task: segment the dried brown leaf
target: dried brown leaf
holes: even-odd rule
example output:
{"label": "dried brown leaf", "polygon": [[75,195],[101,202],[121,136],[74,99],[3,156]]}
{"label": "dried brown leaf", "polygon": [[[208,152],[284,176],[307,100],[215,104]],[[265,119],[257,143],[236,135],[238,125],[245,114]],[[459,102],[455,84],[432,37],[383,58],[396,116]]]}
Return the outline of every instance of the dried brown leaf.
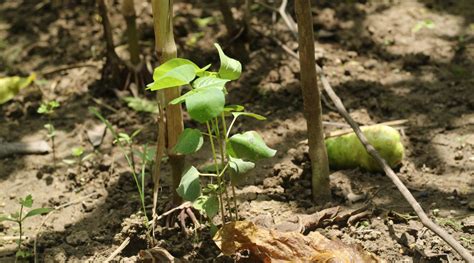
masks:
{"label": "dried brown leaf", "polygon": [[281,232],[258,227],[254,223],[246,221],[229,222],[215,234],[214,241],[224,254],[230,256],[247,250],[249,252],[253,262],[382,262],[371,254],[353,246],[348,246],[339,241],[330,240],[317,232],[312,232],[306,236],[296,232]]}

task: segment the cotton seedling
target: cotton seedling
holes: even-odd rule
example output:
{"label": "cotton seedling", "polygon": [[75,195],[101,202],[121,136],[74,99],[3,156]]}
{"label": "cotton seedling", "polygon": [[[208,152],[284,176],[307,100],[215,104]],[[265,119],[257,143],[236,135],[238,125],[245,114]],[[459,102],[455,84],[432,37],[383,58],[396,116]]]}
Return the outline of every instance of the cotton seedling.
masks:
{"label": "cotton seedling", "polygon": [[54,101],[45,102],[41,103],[40,107],[37,109],[37,113],[45,115],[48,117],[48,123],[44,125],[44,127],[47,131],[47,137],[51,140],[51,144],[53,153],[53,164],[56,165],[56,156],[55,143],[55,139],[56,133],[55,128],[52,122],[51,117],[55,110],[57,108],[60,106],[59,102],[52,100]]}
{"label": "cotton seedling", "polygon": [[29,211],[25,211],[25,208],[32,208],[33,203],[34,201],[31,195],[29,195],[24,198],[20,198],[19,202],[20,206],[18,212],[13,213],[9,216],[0,216],[0,222],[4,221],[8,221],[13,222],[17,224],[19,228],[19,237],[17,241],[17,246],[16,259],[25,259],[31,257],[31,253],[23,248],[24,234],[24,222],[26,219],[34,216],[46,214],[53,210],[52,208],[42,208],[30,209]]}
{"label": "cotton seedling", "polygon": [[82,163],[86,160],[90,158],[95,154],[93,153],[85,154],[84,148],[80,146],[76,147],[73,147],[71,150],[71,154],[73,158],[74,159],[64,159],[63,162],[70,165],[77,164],[77,173],[80,174],[81,172]]}
{"label": "cotton seedling", "polygon": [[194,207],[210,219],[211,229],[216,227],[212,224],[214,216],[220,213],[221,219],[224,225],[229,218],[232,222],[239,219],[235,190],[236,184],[243,179],[246,173],[255,167],[255,162],[261,159],[273,157],[277,151],[268,147],[258,133],[254,131],[232,134],[232,129],[237,119],[242,116],[254,118],[258,120],[265,120],[264,116],[244,111],[244,107],[239,105],[225,105],[227,92],[225,85],[232,80],[237,80],[241,74],[241,66],[240,62],[227,56],[218,44],[216,44],[221,64],[218,72],[208,71],[210,65],[201,68],[191,61],[183,58],[177,58],[169,60],[155,69],[154,74],[154,82],[148,85],[148,89],[155,91],[185,85],[189,85],[191,89],[183,95],[171,101],[170,104],[179,104],[184,103],[191,119],[199,123],[203,129],[186,128],[180,136],[176,145],[171,149],[172,153],[189,155],[198,152],[204,143],[204,138],[207,137],[212,151],[213,168],[200,171],[194,166],[189,166],[183,174],[179,186],[176,190],[183,199],[192,202]]}

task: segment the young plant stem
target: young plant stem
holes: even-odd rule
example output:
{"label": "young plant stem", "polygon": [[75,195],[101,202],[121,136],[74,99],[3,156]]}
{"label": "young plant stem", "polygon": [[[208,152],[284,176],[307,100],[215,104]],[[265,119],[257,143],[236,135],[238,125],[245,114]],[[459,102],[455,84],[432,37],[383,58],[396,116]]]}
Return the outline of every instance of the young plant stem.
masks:
{"label": "young plant stem", "polygon": [[[145,199],[145,190],[144,186],[145,182],[144,180],[145,176],[145,170],[147,163],[146,157],[144,157],[141,172],[141,196],[140,194],[141,199],[142,207],[145,217],[146,221],[146,225],[148,226],[148,218],[146,214]],[[146,154],[146,153],[147,152],[143,153]],[[146,147],[145,150],[146,152]]]}
{"label": "young plant stem", "polygon": [[[217,161],[217,157],[214,144],[214,141],[212,137],[213,136],[209,136],[213,157],[214,162],[215,166],[216,173],[219,174],[219,166]],[[223,199],[221,190],[220,192],[219,190],[218,195],[220,206],[221,214],[223,225],[225,224],[225,212],[223,204]],[[209,122],[206,122],[207,129],[209,134],[211,135],[212,133],[212,131]],[[220,176],[217,176],[217,181],[220,188],[221,186],[221,180]]]}
{"label": "young plant stem", "polygon": [[238,209],[237,201],[236,196],[235,186],[233,185],[231,185],[233,198],[234,203],[235,215],[237,221],[239,220]]}
{"label": "young plant stem", "polygon": [[313,26],[310,0],[299,0],[295,2],[295,9],[298,20],[298,26],[299,32],[298,36],[299,48],[299,55],[301,74],[300,74],[304,108],[304,114],[306,119],[309,150],[309,156],[311,161],[312,179],[312,188],[313,200],[318,202],[319,204],[323,204],[331,198],[329,179],[329,169],[328,158],[324,141],[324,136],[322,126],[322,112],[320,92],[317,86],[317,78],[315,65],[314,46]]}
{"label": "young plant stem", "polygon": [[54,136],[55,138],[54,129],[54,125],[53,127],[51,116],[48,115],[48,121],[50,128],[48,129],[48,133],[51,139],[52,148],[53,156],[53,167],[56,168],[56,158],[55,143]]}
{"label": "young plant stem", "polygon": [[[234,203],[235,215],[235,220],[238,220],[238,209],[235,191],[235,186],[234,186],[231,181],[230,183],[232,190],[232,198]],[[221,118],[223,129],[224,143],[227,143],[228,137],[227,125],[225,120],[225,116],[223,112],[221,114]],[[228,153],[226,152],[225,154],[227,158],[227,160],[229,159],[228,157]],[[225,144],[224,147],[225,149]],[[226,162],[228,163],[228,161]]]}
{"label": "young plant stem", "polygon": [[[17,252],[21,250],[22,239],[23,233],[22,217],[23,211],[23,204],[21,204],[20,209],[18,220],[19,228],[19,236]],[[17,260],[17,256],[15,261],[16,262]]]}
{"label": "young plant stem", "polygon": [[[212,121],[211,121],[214,128],[215,129],[218,143],[221,157],[221,166],[224,166],[224,163],[226,163],[224,148],[220,130],[218,118],[216,117],[213,123]],[[225,175],[223,172],[221,179],[223,182],[224,189],[227,206],[227,208],[229,212],[230,220],[234,222],[231,209],[231,202],[229,196],[225,179]]]}
{"label": "young plant stem", "polygon": [[77,173],[79,177],[81,174],[81,170],[82,160],[81,156],[78,156],[77,159],[78,166],[77,167]]}
{"label": "young plant stem", "polygon": [[[147,216],[146,211],[144,200],[144,192],[140,186],[136,172],[131,168],[133,167],[131,159],[127,152],[123,143],[119,140],[119,136],[113,128],[109,121],[104,118],[98,111],[94,110],[93,113],[106,125],[107,129],[109,129],[120,148],[121,151],[125,157],[126,160],[129,167],[130,168],[140,196],[140,200],[142,204],[142,208],[144,213],[146,223],[147,222],[149,221]],[[142,168],[143,174],[144,176],[144,169],[146,165],[146,159],[144,164]],[[146,226],[148,230],[148,223],[147,223]]]}
{"label": "young plant stem", "polygon": [[130,153],[130,157],[132,165],[132,167],[130,167],[134,170],[132,171],[136,171],[135,160],[134,156],[133,147],[132,143],[129,144]]}

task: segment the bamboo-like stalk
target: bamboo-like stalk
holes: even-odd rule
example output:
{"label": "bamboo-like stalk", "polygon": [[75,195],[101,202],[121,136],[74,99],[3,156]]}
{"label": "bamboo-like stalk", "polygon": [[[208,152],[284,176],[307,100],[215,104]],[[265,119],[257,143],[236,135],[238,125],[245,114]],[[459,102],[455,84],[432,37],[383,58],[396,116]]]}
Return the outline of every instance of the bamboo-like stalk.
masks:
{"label": "bamboo-like stalk", "polygon": [[[180,96],[180,89],[178,88],[169,88],[162,91],[158,92],[158,102],[160,109],[160,115],[158,128],[157,151],[155,158],[155,165],[153,173],[154,188],[153,199],[153,218],[156,218],[156,212],[157,198],[159,186],[161,160],[165,148],[168,149],[170,163],[172,170],[173,189],[176,189],[179,185],[185,162],[184,155],[172,154],[169,150],[177,143],[179,135],[184,130],[181,105],[168,105],[169,102],[175,98]],[[173,0],[152,0],[152,8],[154,25],[155,39],[155,47],[159,63],[161,64],[177,56],[177,51],[173,33]],[[175,190],[173,192],[172,201],[173,205],[178,205],[183,201]]]}
{"label": "bamboo-like stalk", "polygon": [[130,55],[130,61],[134,67],[140,64],[140,60],[139,43],[137,28],[136,23],[136,13],[134,5],[134,0],[123,0],[122,5],[122,14],[125,19],[127,28],[126,33],[128,40],[128,47]]}
{"label": "bamboo-like stalk", "polygon": [[104,36],[106,44],[107,55],[107,59],[114,60],[119,60],[119,58],[115,50],[115,49],[112,32],[109,18],[108,17],[108,9],[105,0],[97,0],[98,8],[100,16],[101,16],[103,29],[104,31]]}
{"label": "bamboo-like stalk", "polygon": [[304,105],[304,112],[307,124],[309,155],[311,161],[312,173],[312,187],[313,199],[321,203],[325,202],[331,197],[329,181],[329,170],[328,159],[324,139],[322,120],[322,111],[320,93],[317,87],[317,78],[315,65],[313,28],[311,12],[311,5],[309,0],[299,0],[295,2],[295,9],[298,20],[298,26],[299,32],[298,36],[299,48],[299,56],[301,72],[301,82]]}

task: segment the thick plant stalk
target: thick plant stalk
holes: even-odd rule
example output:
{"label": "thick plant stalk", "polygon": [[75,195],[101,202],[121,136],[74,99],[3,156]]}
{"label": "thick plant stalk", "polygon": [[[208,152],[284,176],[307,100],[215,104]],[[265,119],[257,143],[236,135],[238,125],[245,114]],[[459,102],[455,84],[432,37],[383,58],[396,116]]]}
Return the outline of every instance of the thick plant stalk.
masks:
{"label": "thick plant stalk", "polygon": [[105,0],[97,0],[98,8],[100,16],[101,16],[103,29],[104,31],[104,38],[106,43],[106,47],[107,57],[108,63],[114,67],[113,72],[113,73],[117,73],[119,72],[118,65],[120,61],[119,57],[115,51],[115,49],[112,32],[109,18],[108,17],[108,10],[106,5]]}
{"label": "thick plant stalk", "polygon": [[312,191],[314,200],[322,203],[330,199],[329,170],[328,159],[324,139],[322,124],[322,110],[320,98],[320,93],[317,87],[317,79],[315,66],[313,29],[310,2],[309,0],[299,0],[295,2],[295,8],[298,20],[299,35],[298,39],[299,45],[299,57],[301,72],[301,82],[304,105],[304,112],[307,124],[309,155],[311,161],[312,177]]}
{"label": "thick plant stalk", "polygon": [[122,14],[125,19],[127,27],[126,32],[128,39],[128,47],[130,55],[130,60],[133,66],[137,67],[140,63],[140,56],[138,36],[136,22],[136,12],[134,6],[134,0],[123,0],[122,5]]}
{"label": "thick plant stalk", "polygon": [[[184,155],[172,154],[170,150],[177,142],[179,136],[183,130],[183,122],[181,105],[167,105],[172,100],[180,96],[180,88],[168,88],[163,91],[158,93],[159,98],[159,102],[165,110],[164,121],[165,146],[159,146],[164,142],[158,138],[158,147],[164,148],[168,149],[170,163],[172,170],[173,189],[176,189],[179,185],[184,168]],[[159,62],[161,64],[177,56],[177,51],[174,39],[172,22],[173,14],[172,8],[173,4],[173,0],[152,0],[152,4],[155,36],[155,46]],[[182,201],[176,191],[173,191],[173,196],[172,201],[174,205],[178,205]],[[156,186],[159,182],[160,170],[155,168],[153,177]],[[161,163],[161,154],[156,153],[155,164]],[[154,198],[154,207],[156,207],[156,198]],[[163,127],[159,127],[161,130]],[[157,186],[155,190],[157,191]]]}

